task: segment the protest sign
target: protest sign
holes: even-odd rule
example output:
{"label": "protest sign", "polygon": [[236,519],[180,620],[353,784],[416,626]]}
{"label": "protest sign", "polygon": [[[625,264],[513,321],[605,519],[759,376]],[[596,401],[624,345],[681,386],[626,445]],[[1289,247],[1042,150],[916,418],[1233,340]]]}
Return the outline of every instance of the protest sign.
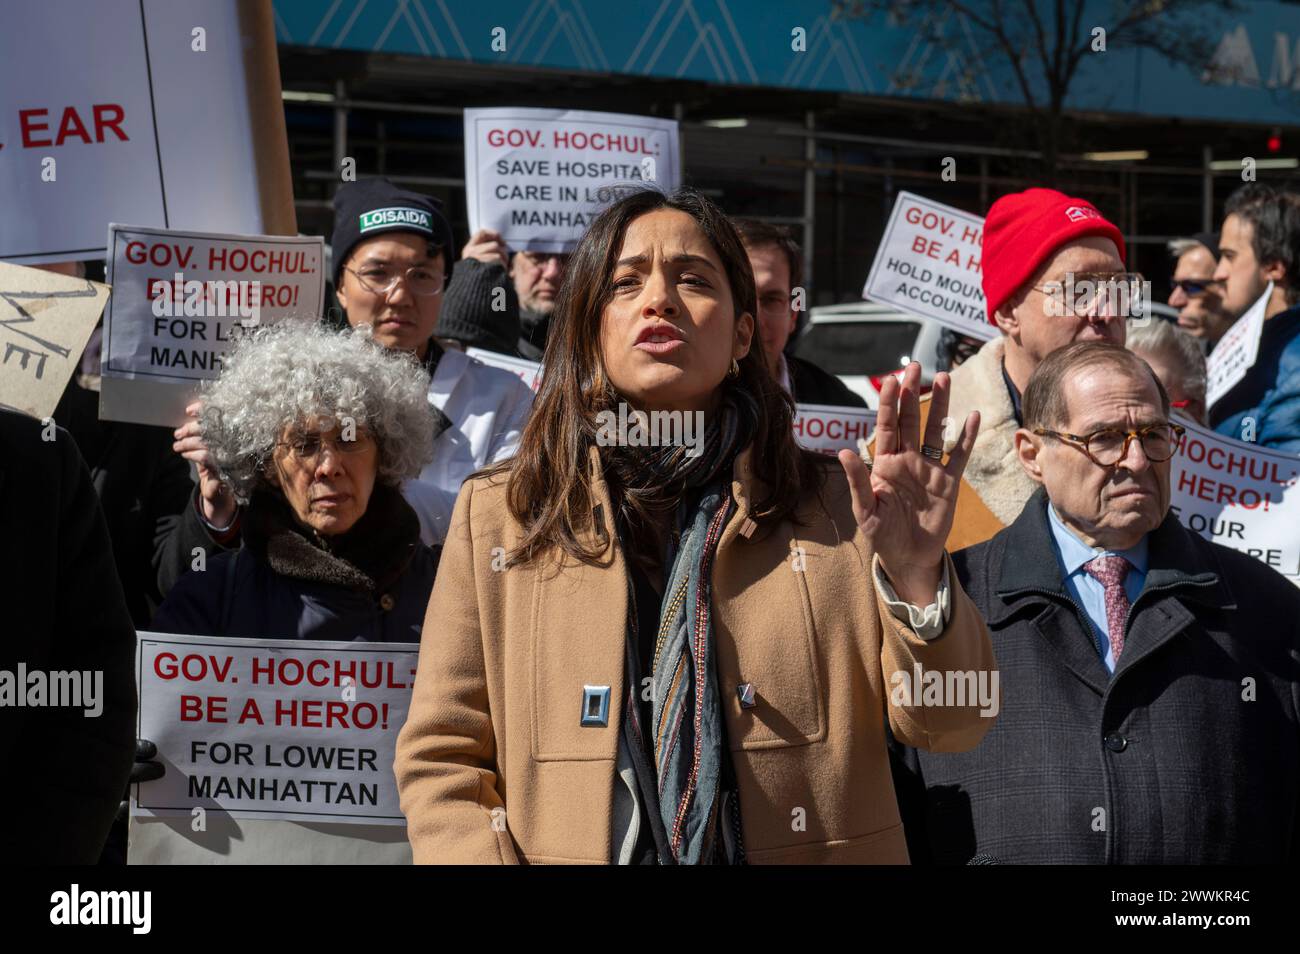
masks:
{"label": "protest sign", "polygon": [[240,232],[294,234],[296,227],[271,4],[247,0],[222,5],[196,0],[142,3],[137,0],[46,0],[8,6],[0,36],[0,196],[0,258],[29,264],[104,257],[103,236],[109,221],[131,221],[166,227],[198,227]]}
{"label": "protest sign", "polygon": [[797,441],[802,447],[835,457],[841,449],[858,449],[858,440],[869,440],[875,426],[876,412],[864,408],[809,404],[797,404],[794,424],[794,433]]}
{"label": "protest sign", "polygon": [[1257,359],[1267,306],[1273,292],[1273,283],[1269,282],[1264,294],[1227,330],[1206,361],[1207,382],[1206,407],[1211,406],[1221,398],[1244,378]]}
{"label": "protest sign", "polygon": [[891,305],[909,313],[932,319],[965,335],[983,340],[992,340],[999,330],[987,320],[986,304],[981,285],[982,218],[902,190],[897,197],[862,294],[864,298]]}
{"label": "protest sign", "polygon": [[138,640],[137,675],[139,694],[138,736],[154,742],[166,771],[161,779],[135,786],[133,814],[190,817],[195,807],[236,817],[404,825],[392,768],[396,736],[406,718],[418,655],[417,644],[194,637],[141,632]]}
{"label": "protest sign", "polygon": [[32,268],[0,263],[0,402],[43,419],[52,416],[103,309],[109,290],[105,285]]}
{"label": "protest sign", "polygon": [[185,420],[184,409],[201,380],[217,376],[232,339],[242,328],[294,316],[316,319],[322,314],[325,284],[323,238],[250,236],[144,228],[111,224],[108,245],[112,294],[106,314],[100,418],[177,427]]}
{"label": "protest sign", "polygon": [[1171,461],[1171,510],[1185,527],[1213,541],[1243,552],[1272,567],[1300,586],[1300,455],[1287,454],[1229,438],[1182,419],[1186,431]]}
{"label": "protest sign", "polygon": [[464,134],[469,223],[471,234],[482,227],[497,231],[512,251],[571,252],[588,225],[605,206],[627,192],[651,184],[667,192],[677,188],[680,180],[677,121],[633,115],[569,110],[518,108],[465,109]]}
{"label": "protest sign", "polygon": [[540,385],[543,368],[542,364],[525,359],[510,356],[477,348],[467,348],[465,353],[485,364],[514,373],[536,393]]}

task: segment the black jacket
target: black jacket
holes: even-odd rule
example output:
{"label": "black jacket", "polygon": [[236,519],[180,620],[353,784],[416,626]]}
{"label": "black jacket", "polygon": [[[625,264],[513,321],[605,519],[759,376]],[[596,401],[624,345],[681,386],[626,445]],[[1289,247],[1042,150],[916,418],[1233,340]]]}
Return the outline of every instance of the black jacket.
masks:
{"label": "black jacket", "polygon": [[133,763],[137,699],[134,672],[135,634],[114,565],[111,544],[90,475],[70,434],[10,410],[0,410],[0,524],[5,538],[0,550],[0,604],[3,608],[0,644],[0,677],[15,679],[20,663],[30,672],[102,672],[101,714],[88,718],[83,708],[0,705],[0,765],[4,766],[5,784],[0,786],[0,861],[88,864],[98,860]]}
{"label": "black jacket", "polygon": [[1300,852],[1300,592],[1288,580],[1255,560],[1190,533],[1171,515],[1149,536],[1149,568],[1143,591],[1133,604],[1123,652],[1113,677],[1103,666],[1085,616],[1065,593],[1050,534],[1045,497],[1040,489],[1014,523],[983,544],[960,551],[953,557],[961,584],[987,619],[1001,676],[1002,710],[980,745],[968,754],[934,754],[896,747],[896,781],[913,860],[961,863],[980,853],[1004,863],[1273,863],[1297,861]]}
{"label": "black jacket", "polygon": [[167,577],[164,564],[166,546],[194,487],[188,462],[172,451],[173,433],[168,428],[129,423],[98,420],[99,393],[79,386],[74,378],[67,386],[55,411],[54,420],[71,433],[87,465],[104,514],[118,573],[135,627],[146,629],[165,592],[159,585],[159,576]]}
{"label": "black jacket", "polygon": [[867,408],[866,402],[835,376],[803,359],[787,354],[786,360],[795,403]]}
{"label": "black jacket", "polygon": [[256,492],[243,516],[242,548],[212,555],[203,570],[191,570],[176,582],[155,617],[153,627],[158,632],[225,637],[419,642],[440,552],[420,543],[418,518],[397,490],[377,483],[366,513],[348,533],[326,542],[300,528],[279,494]]}

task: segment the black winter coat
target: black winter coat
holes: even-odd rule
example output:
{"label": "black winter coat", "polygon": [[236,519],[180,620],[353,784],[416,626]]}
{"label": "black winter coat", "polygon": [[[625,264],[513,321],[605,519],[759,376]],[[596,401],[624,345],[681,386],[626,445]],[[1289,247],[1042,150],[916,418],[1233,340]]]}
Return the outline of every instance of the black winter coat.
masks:
{"label": "black winter coat", "polygon": [[377,483],[366,513],[348,533],[330,541],[322,540],[299,526],[279,494],[257,492],[243,516],[243,547],[212,555],[203,571],[191,570],[176,582],[152,624],[157,632],[225,637],[419,642],[440,551],[420,543],[418,518],[397,490]]}
{"label": "black winter coat", "polygon": [[913,860],[964,863],[979,853],[1003,863],[1183,864],[1295,862],[1300,855],[1300,591],[1281,575],[1244,554],[1206,541],[1182,527],[1171,514],[1149,537],[1149,569],[1143,591],[1133,603],[1122,656],[1112,677],[1099,657],[1082,610],[1066,595],[1050,534],[1045,496],[1040,489],[1015,522],[988,541],[953,555],[961,584],[986,617],[1001,677],[1002,710],[979,746],[964,754],[934,754],[896,747],[896,782]]}
{"label": "black winter coat", "polygon": [[134,756],[137,697],[134,670],[136,637],[115,568],[109,536],[90,475],[71,436],[18,412],[0,409],[0,524],[5,538],[0,547],[0,677],[16,680],[20,664],[31,672],[102,672],[101,714],[89,718],[83,708],[0,705],[0,765],[5,768],[0,793],[0,861],[51,864],[91,864],[98,859],[124,791]]}
{"label": "black winter coat", "polygon": [[793,397],[796,403],[866,408],[866,402],[835,376],[806,360],[787,354],[786,359]]}
{"label": "black winter coat", "polygon": [[68,385],[54,413],[55,422],[69,430],[83,456],[102,507],[119,576],[135,627],[147,630],[152,613],[162,601],[166,587],[172,582],[164,568],[165,550],[194,488],[189,463],[172,450],[173,434],[169,428],[98,420],[99,393],[80,386],[74,378]]}

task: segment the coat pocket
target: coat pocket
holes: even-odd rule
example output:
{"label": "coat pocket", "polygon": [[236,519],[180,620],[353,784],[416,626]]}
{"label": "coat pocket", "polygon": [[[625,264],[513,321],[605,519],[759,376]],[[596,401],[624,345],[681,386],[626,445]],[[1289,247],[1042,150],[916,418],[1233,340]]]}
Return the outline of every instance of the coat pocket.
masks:
{"label": "coat pocket", "polygon": [[611,760],[616,758],[624,697],[624,657],[626,610],[625,583],[607,569],[569,566],[560,573],[534,580],[532,622],[528,658],[518,661],[529,670],[532,752],[536,761]]}
{"label": "coat pocket", "polygon": [[[748,581],[734,594],[715,591],[715,607],[725,605],[725,611],[715,618],[716,653],[721,700],[731,749],[776,749],[823,741],[827,733],[826,693],[817,655],[810,600],[803,572],[796,572],[787,561]],[[744,704],[742,694],[752,697]]]}

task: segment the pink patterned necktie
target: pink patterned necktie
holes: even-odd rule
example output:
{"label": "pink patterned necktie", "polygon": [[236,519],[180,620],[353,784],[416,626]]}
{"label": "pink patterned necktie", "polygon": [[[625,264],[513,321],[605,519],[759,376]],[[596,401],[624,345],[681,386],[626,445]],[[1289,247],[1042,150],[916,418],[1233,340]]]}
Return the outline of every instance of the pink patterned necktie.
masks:
{"label": "pink patterned necktie", "polygon": [[1114,660],[1117,664],[1124,646],[1125,626],[1131,604],[1124,587],[1124,582],[1133,565],[1126,558],[1116,555],[1108,555],[1098,557],[1084,564],[1082,569],[1103,585],[1108,636]]}

